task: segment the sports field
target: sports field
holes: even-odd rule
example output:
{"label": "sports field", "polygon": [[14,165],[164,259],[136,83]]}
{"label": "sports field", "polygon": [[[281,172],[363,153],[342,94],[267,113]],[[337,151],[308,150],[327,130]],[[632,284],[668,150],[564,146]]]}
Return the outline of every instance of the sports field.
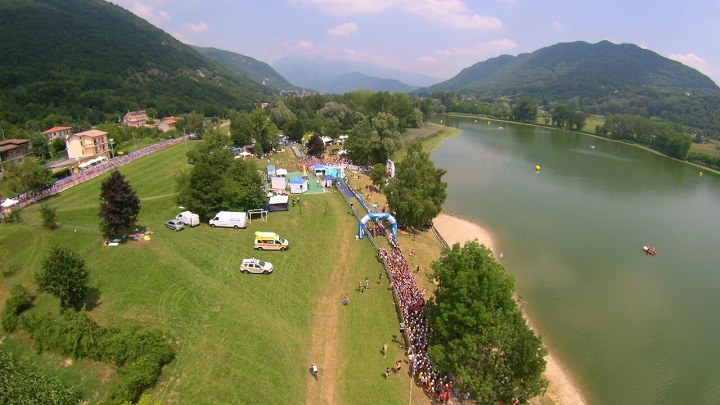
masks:
{"label": "sports field", "polygon": [[[158,384],[147,392],[162,403],[315,404],[373,404],[428,403],[404,372],[385,381],[383,370],[404,356],[397,342],[399,326],[389,286],[376,284],[382,268],[369,241],[356,241],[357,223],[337,191],[302,196],[302,206],[268,214],[267,222],[256,220],[245,230],[212,228],[205,224],[176,233],[161,225],[179,212],[175,199],[175,174],[188,168],[185,152],[193,143],[182,144],[141,159],[120,169],[143,201],[138,226],[153,230],[148,241],[131,241],[116,247],[105,246],[98,225],[100,183],[104,176],[74,187],[46,201],[57,210],[60,229],[51,232],[40,228],[39,204],[22,210],[23,223],[0,225],[0,248],[15,271],[2,277],[0,285],[0,305],[4,305],[10,287],[20,283],[39,295],[28,314],[59,310],[56,298],[38,293],[32,277],[52,245],[67,246],[84,255],[90,274],[89,315],[100,324],[117,327],[150,327],[160,329],[175,346],[177,358],[165,368]],[[91,402],[102,401],[116,382],[117,371],[113,366],[47,354],[37,355],[28,336],[20,331],[3,337],[1,347],[46,374],[58,376],[65,384],[76,387]],[[289,251],[257,252],[252,249],[253,231],[274,231],[290,241]],[[269,276],[241,274],[238,269],[241,258],[254,256],[273,263],[275,271]],[[353,290],[359,280],[370,279],[371,288],[363,294]],[[308,371],[311,361],[319,364],[319,381],[315,381]],[[391,345],[387,359],[380,352],[384,343]],[[345,294],[351,294],[350,306],[341,305]]]}

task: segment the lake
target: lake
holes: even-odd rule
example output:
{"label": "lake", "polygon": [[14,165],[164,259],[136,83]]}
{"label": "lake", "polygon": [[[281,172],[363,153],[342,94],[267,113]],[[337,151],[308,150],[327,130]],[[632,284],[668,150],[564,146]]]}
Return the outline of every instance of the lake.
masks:
{"label": "lake", "polygon": [[[563,362],[591,404],[637,404],[720,403],[720,248],[720,176],[683,163],[629,145],[558,130],[471,118],[443,117],[443,124],[461,129],[463,133],[442,143],[430,156],[436,166],[447,170],[444,180],[449,184],[445,211],[480,224],[492,235],[497,251],[504,252],[503,266],[514,276],[521,303],[549,349]],[[656,247],[657,256],[650,256],[641,250],[644,243]]]}

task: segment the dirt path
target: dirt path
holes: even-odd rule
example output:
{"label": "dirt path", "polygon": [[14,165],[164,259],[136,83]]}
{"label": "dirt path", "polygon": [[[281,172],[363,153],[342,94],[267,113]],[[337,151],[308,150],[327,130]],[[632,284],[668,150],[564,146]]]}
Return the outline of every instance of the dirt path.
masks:
{"label": "dirt path", "polygon": [[[350,243],[354,242],[351,232],[338,232],[338,234],[343,235],[338,247],[336,262],[318,303],[311,325],[311,348],[308,354],[308,369],[311,362],[317,362],[319,370],[319,380],[315,381],[308,372],[307,393],[306,404],[333,404],[338,403],[336,396],[336,387],[342,382],[339,376],[343,366],[344,362],[338,360],[341,338],[339,331],[339,311],[344,309],[341,303],[343,297],[342,293],[350,285],[348,263],[353,263],[358,252],[350,248]],[[336,208],[334,215],[346,215],[346,212]]]}

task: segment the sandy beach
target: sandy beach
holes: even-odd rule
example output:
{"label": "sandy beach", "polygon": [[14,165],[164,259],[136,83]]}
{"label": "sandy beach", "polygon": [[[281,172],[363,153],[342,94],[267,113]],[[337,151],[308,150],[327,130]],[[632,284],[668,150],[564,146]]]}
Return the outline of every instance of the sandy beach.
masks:
{"label": "sandy beach", "polygon": [[[531,400],[531,404],[540,404],[575,405],[587,403],[578,387],[572,380],[564,368],[552,354],[548,353],[546,357],[547,366],[543,376],[550,383],[545,395]],[[479,244],[483,244],[490,249],[497,258],[500,253],[496,248],[489,233],[478,225],[468,220],[446,214],[440,214],[433,222],[438,232],[451,246],[455,243],[463,243],[467,241],[477,240]],[[531,320],[528,319],[528,324],[534,329]]]}

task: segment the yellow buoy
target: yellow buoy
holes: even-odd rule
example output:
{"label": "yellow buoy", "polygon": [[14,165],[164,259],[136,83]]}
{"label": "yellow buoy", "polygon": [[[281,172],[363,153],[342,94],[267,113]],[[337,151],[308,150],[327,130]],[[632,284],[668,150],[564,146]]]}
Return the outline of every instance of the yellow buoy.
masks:
{"label": "yellow buoy", "polygon": [[536,172],[539,172],[541,168],[540,165],[536,165],[535,168]]}
{"label": "yellow buoy", "polygon": [[703,176],[703,172],[701,170],[699,173],[699,176]]}

